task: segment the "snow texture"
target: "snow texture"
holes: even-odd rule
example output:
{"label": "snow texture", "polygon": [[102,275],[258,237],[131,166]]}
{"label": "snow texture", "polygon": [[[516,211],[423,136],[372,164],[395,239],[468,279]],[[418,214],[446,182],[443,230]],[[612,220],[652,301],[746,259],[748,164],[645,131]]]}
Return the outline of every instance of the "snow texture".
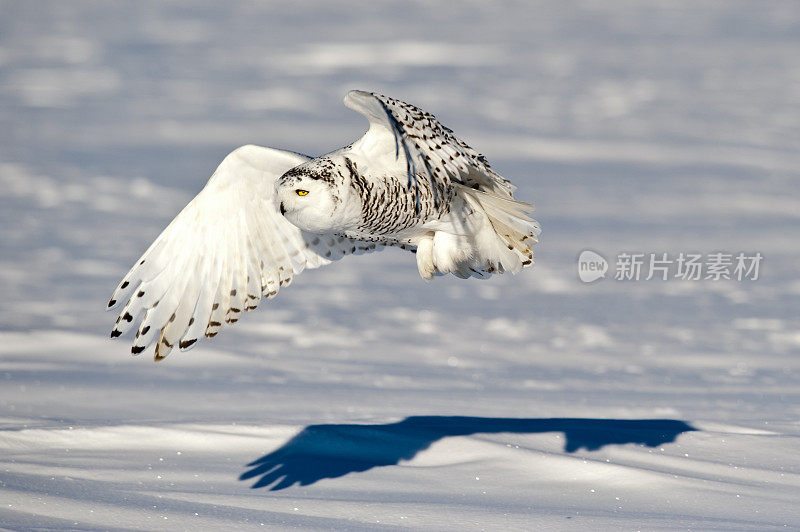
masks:
{"label": "snow texture", "polygon": [[[350,529],[763,530],[800,528],[800,243],[800,8],[797,3],[736,1],[465,3],[73,2],[0,2],[0,397],[0,523],[4,528],[131,529]],[[187,353],[174,353],[162,363],[130,355],[128,342],[107,339],[114,317],[103,308],[120,277],[233,148],[250,142],[319,155],[360,137],[364,120],[341,105],[341,97],[352,88],[377,91],[412,103],[435,114],[519,187],[517,196],[536,204],[543,232],[533,269],[484,281],[440,278],[428,285],[419,279],[412,255],[392,250],[314,270],[214,339]],[[575,258],[586,248],[611,258],[622,252],[761,252],[764,257],[758,281],[578,281]]]}

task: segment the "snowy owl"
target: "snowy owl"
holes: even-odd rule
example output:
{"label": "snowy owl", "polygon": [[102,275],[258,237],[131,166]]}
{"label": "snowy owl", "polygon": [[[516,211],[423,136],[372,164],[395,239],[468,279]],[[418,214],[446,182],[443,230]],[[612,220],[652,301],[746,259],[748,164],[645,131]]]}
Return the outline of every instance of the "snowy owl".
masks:
{"label": "snowy owl", "polygon": [[317,159],[289,151],[248,145],[236,149],[224,159],[202,190],[176,217],[144,253],[120,283],[108,304],[109,309],[125,302],[110,337],[118,337],[139,323],[131,353],[141,353],[155,340],[155,360],[162,360],[176,345],[182,350],[191,348],[201,336],[214,337],[225,323],[235,323],[244,311],[256,309],[262,297],[271,298],[305,268],[318,268],[349,254],[359,254],[394,245],[415,253],[419,273],[424,280],[449,273],[462,278],[484,278],[505,272],[516,273],[533,262],[532,249],[541,229],[529,215],[534,207],[513,199],[514,186],[490,168],[486,159],[456,137],[431,114],[397,99],[362,91],[350,91],[343,104],[368,118],[370,128],[360,140]]}

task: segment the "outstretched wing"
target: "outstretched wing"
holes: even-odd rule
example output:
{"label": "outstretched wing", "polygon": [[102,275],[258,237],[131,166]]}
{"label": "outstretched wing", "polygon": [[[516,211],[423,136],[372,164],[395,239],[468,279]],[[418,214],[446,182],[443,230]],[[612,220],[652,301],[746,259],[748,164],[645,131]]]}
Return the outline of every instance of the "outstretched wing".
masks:
{"label": "outstretched wing", "polygon": [[360,140],[353,145],[353,149],[359,149],[368,157],[385,159],[387,157],[405,161],[410,185],[416,188],[418,176],[426,176],[431,182],[433,191],[449,184],[451,180],[463,185],[503,197],[512,198],[515,186],[491,169],[485,157],[454,136],[452,130],[442,125],[433,115],[405,102],[378,94],[355,90],[349,92],[344,99],[345,105],[365,116],[370,121],[370,129]]}
{"label": "outstretched wing", "polygon": [[350,253],[357,253],[375,249],[375,245],[330,235],[316,235],[303,232],[280,215],[276,202],[275,181],[286,171],[309,160],[305,155],[249,145],[238,148],[225,158],[203,189],[165,229],[122,280],[108,304],[109,309],[125,302],[111,336],[120,336],[139,323],[132,350],[134,354],[140,353],[156,339],[155,360],[161,360],[177,345],[182,350],[192,347],[201,336],[215,337],[223,323],[235,323],[243,311],[256,309],[262,296],[271,298],[305,268],[319,267]]}

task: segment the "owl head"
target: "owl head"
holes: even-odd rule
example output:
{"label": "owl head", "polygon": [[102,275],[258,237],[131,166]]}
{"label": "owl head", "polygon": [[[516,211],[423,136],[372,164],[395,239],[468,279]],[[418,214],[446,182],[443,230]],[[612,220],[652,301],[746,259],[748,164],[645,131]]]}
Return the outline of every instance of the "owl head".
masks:
{"label": "owl head", "polygon": [[351,204],[350,187],[345,184],[343,174],[338,170],[336,162],[332,158],[321,157],[295,167],[283,174],[276,183],[280,212],[289,221],[300,229],[315,233],[326,233],[341,232],[355,227],[360,216],[360,208]]}

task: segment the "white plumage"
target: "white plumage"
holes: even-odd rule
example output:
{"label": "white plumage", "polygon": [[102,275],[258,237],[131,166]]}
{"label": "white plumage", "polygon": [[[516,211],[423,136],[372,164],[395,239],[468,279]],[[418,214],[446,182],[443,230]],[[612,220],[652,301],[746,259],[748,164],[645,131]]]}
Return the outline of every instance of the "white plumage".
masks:
{"label": "white plumage", "polygon": [[540,231],[537,223],[528,216],[533,206],[513,200],[513,185],[490,169],[486,159],[457,138],[431,115],[404,102],[372,93],[351,90],[344,104],[369,118],[370,130],[354,144],[315,159],[297,153],[249,145],[238,148],[225,158],[206,185],[158,237],[119,284],[107,307],[124,304],[111,335],[117,337],[139,324],[131,352],[138,354],[155,341],[155,360],[163,359],[175,346],[189,350],[201,336],[214,337],[224,323],[234,323],[244,311],[256,309],[262,297],[271,298],[304,269],[322,266],[349,254],[360,254],[389,244],[416,252],[418,269],[424,280],[443,274],[483,278],[506,271],[516,272],[532,263],[532,248]]}

